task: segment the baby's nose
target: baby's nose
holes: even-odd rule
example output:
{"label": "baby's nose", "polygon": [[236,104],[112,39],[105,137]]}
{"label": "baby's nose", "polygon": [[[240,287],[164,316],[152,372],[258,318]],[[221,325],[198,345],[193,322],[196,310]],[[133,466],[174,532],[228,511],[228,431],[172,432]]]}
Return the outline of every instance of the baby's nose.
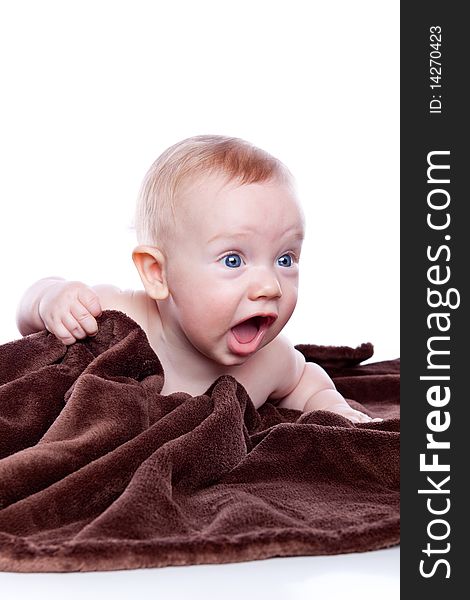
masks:
{"label": "baby's nose", "polygon": [[262,297],[273,298],[282,297],[282,291],[279,282],[275,276],[265,274],[263,277],[260,273],[259,276],[253,278],[249,292],[249,297],[253,300]]}

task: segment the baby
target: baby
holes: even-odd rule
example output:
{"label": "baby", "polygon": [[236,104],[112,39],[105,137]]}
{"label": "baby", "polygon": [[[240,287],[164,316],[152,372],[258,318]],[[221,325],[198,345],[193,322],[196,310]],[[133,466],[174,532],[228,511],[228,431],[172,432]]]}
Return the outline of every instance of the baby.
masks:
{"label": "baby", "polygon": [[281,332],[294,311],[297,299],[300,255],[304,233],[304,217],[296,194],[292,174],[279,160],[241,139],[214,135],[201,135],[184,140],[167,149],[153,164],[145,177],[137,205],[135,224],[139,244],[131,255],[146,291],[122,291],[111,285],[90,286],[57,278],[41,279],[27,290],[18,307],[17,326],[23,336],[46,328],[67,345],[98,332],[96,318],[105,308],[123,311],[143,328],[164,369],[163,395],[182,391],[195,395],[203,394],[218,376],[229,373],[243,385],[257,409],[269,398],[277,401],[277,406],[307,411],[330,410],[356,422],[378,421],[350,407],[321,367],[305,360]]}

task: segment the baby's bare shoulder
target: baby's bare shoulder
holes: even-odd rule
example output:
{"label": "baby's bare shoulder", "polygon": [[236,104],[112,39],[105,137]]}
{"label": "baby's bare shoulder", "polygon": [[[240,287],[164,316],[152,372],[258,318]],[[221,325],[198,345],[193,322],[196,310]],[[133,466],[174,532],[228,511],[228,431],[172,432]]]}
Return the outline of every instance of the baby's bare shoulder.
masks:
{"label": "baby's bare shoulder", "polygon": [[122,290],[115,286],[107,284],[100,284],[92,287],[99,297],[102,310],[117,310],[123,312],[140,325],[147,334],[151,310],[156,310],[156,305],[143,290]]}
{"label": "baby's bare shoulder", "polygon": [[269,397],[273,399],[283,398],[296,386],[302,375],[305,365],[305,360],[303,356],[294,346],[287,336],[280,334],[271,342],[263,348],[265,352],[262,358],[263,376],[266,376],[271,383],[271,389]]}

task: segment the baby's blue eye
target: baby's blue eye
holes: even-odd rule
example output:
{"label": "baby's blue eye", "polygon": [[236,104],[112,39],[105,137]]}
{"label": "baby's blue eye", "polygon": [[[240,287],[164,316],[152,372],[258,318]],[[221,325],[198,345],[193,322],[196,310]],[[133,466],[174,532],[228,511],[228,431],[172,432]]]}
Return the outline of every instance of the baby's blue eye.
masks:
{"label": "baby's blue eye", "polygon": [[223,262],[224,260],[224,265],[231,268],[236,268],[242,265],[241,257],[237,254],[230,254],[222,258]]}
{"label": "baby's blue eye", "polygon": [[288,267],[292,266],[293,260],[291,255],[287,254],[285,254],[278,259],[278,262],[279,266]]}

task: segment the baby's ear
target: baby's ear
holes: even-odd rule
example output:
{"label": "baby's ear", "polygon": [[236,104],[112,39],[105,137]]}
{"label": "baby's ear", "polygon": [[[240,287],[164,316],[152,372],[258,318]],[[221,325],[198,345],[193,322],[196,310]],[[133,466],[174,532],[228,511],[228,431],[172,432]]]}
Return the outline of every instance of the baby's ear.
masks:
{"label": "baby's ear", "polygon": [[166,275],[166,262],[164,254],[158,248],[144,245],[139,245],[133,250],[132,257],[148,296],[156,300],[163,300],[167,298],[169,294]]}

